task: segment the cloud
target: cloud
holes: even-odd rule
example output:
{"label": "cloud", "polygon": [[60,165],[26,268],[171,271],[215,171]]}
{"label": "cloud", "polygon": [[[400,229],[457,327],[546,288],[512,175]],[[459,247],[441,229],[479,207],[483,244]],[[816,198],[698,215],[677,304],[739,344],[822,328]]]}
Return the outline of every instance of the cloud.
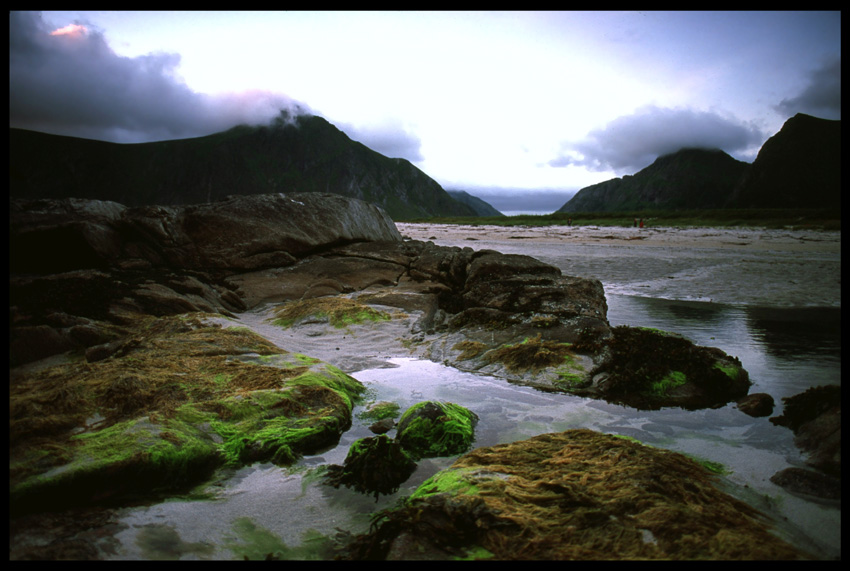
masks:
{"label": "cloud", "polygon": [[810,72],[807,85],[796,97],[784,99],[774,107],[777,112],[790,117],[800,112],[826,119],[837,120],[841,118],[841,68],[840,57],[834,56],[823,61],[820,66]]}
{"label": "cloud", "polygon": [[421,141],[419,137],[405,128],[400,121],[389,119],[379,124],[366,126],[358,126],[348,123],[334,123],[337,127],[348,135],[351,139],[361,143],[373,150],[385,156],[392,158],[402,158],[415,163],[425,159],[421,153]]}
{"label": "cloud", "polygon": [[265,91],[250,91],[213,96],[192,91],[178,76],[179,54],[159,52],[132,58],[119,56],[111,49],[100,32],[81,22],[51,31],[38,12],[10,12],[10,126],[60,134],[118,142],[139,142],[200,136],[224,130],[239,124],[265,124],[285,109],[291,114],[308,112],[308,108],[284,95]]}
{"label": "cloud", "polygon": [[648,106],[637,110],[634,114],[620,117],[607,124],[604,128],[591,131],[584,139],[576,142],[564,142],[559,156],[549,161],[548,165],[554,167],[579,166],[595,171],[613,171],[619,175],[632,174],[652,163],[657,157],[677,151],[683,148],[717,148],[731,154],[762,143],[765,137],[759,129],[718,113],[681,108],[662,108],[654,106]]}

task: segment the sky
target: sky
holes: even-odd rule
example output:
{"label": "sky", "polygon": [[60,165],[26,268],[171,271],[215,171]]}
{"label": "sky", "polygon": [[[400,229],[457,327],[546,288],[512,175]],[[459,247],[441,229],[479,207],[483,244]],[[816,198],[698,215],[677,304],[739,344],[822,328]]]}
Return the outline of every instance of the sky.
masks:
{"label": "sky", "polygon": [[660,156],[685,147],[720,148],[737,159],[752,163],[762,144],[798,112],[840,120],[840,12],[407,12],[288,12],[65,12],[10,12],[10,127],[123,143],[132,143],[203,136],[241,124],[266,124],[282,110],[322,116],[353,139],[389,157],[407,159],[446,189],[467,191],[504,210],[558,209],[575,190],[641,170]]}

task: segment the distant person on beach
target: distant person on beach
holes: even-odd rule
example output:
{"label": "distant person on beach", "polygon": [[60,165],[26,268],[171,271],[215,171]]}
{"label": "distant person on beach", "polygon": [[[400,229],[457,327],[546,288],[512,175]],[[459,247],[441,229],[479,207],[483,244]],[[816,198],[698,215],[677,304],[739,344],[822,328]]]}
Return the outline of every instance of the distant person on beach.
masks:
{"label": "distant person on beach", "polygon": [[570,218],[568,218],[568,226],[571,226],[572,224],[572,219]]}
{"label": "distant person on beach", "polygon": [[634,218],[634,227],[638,227],[638,219],[636,218]]}
{"label": "distant person on beach", "polygon": [[644,227],[644,222],[642,218],[641,218],[639,223],[639,227],[642,228]]}

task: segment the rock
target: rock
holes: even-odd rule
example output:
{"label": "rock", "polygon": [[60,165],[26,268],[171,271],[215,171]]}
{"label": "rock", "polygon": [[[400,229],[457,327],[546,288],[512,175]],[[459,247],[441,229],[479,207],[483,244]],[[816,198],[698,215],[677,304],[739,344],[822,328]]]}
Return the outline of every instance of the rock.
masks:
{"label": "rock", "polygon": [[770,481],[793,493],[828,500],[841,500],[841,483],[840,478],[801,468],[791,467],[778,472],[771,477]]}
{"label": "rock", "polygon": [[795,444],[808,455],[807,464],[834,476],[840,476],[841,466],[841,387],[837,385],[813,387],[798,395],[782,398],[785,405],[783,414],[769,419],[772,423],[790,428],[795,433]]}
{"label": "rock", "polygon": [[49,274],[81,269],[100,268],[108,266],[109,260],[117,258],[122,250],[117,228],[127,207],[114,202],[77,199],[61,200],[10,200],[10,274],[25,273]]}
{"label": "rock", "polygon": [[379,208],[362,201],[330,194],[309,193],[290,198],[282,194],[235,196],[216,202],[180,207],[151,206],[126,208],[119,204],[75,199],[30,201],[10,200],[10,249],[12,273],[56,273],[73,269],[109,267],[123,260],[142,259],[155,266],[166,266],[207,271],[214,268],[241,271],[287,266],[316,249],[360,241],[401,241],[401,237],[391,219]]}
{"label": "rock", "polygon": [[124,345],[124,341],[113,341],[113,342],[96,345],[88,348],[85,352],[85,357],[87,362],[96,362],[110,357],[118,352]]}
{"label": "rock", "polygon": [[384,434],[392,430],[395,426],[395,421],[391,418],[385,418],[375,422],[368,427],[370,431],[376,434]]}
{"label": "rock", "polygon": [[[68,332],[56,327],[46,328],[39,315],[62,312],[77,320],[99,320],[121,325],[135,314],[163,316],[191,312],[220,313],[228,317],[249,307],[234,285],[222,280],[229,274],[291,265],[312,252],[358,241],[383,240],[402,242],[396,227],[383,211],[362,201],[334,195],[304,194],[295,199],[276,194],[231,197],[220,202],[180,207],[149,206],[128,208],[116,203],[94,200],[10,200],[10,305],[13,318],[12,364],[21,364],[69,350],[101,345],[109,339],[94,339],[84,327]],[[375,259],[351,257],[341,260],[321,259],[303,275],[304,287],[292,293],[290,297],[315,296],[394,282],[404,269],[387,262],[387,271],[381,273]],[[288,283],[291,290],[299,280],[275,275],[275,283]],[[335,289],[332,282],[335,277],[355,282]],[[106,353],[96,349],[89,357],[100,359]],[[41,342],[32,343],[34,334],[39,334]]]}
{"label": "rock", "polygon": [[[717,407],[745,396],[751,383],[739,360],[716,348],[698,346],[679,335],[647,328],[620,326],[613,328],[613,338],[610,344],[610,354],[593,372],[593,378],[599,380],[598,384],[578,385],[569,389],[571,393],[597,398],[641,409],[656,409],[667,406],[695,409]],[[608,373],[607,377],[597,376],[601,373]]]}
{"label": "rock", "polygon": [[810,558],[771,533],[764,516],[748,505],[716,488],[714,475],[694,461],[678,453],[647,446],[610,435],[584,429],[541,435],[523,441],[475,449],[459,458],[453,465],[429,478],[400,506],[382,512],[382,518],[371,531],[354,539],[345,549],[342,559],[445,559],[456,558],[528,560],[625,559],[682,560],[705,559],[801,559]]}
{"label": "rock", "polygon": [[17,375],[10,389],[10,511],[15,514],[124,500],[128,497],[149,497],[156,492],[182,490],[208,478],[214,469],[225,465],[236,467],[254,462],[292,463],[298,456],[332,446],[350,425],[354,400],[366,390],[362,384],[326,363],[288,353],[245,328],[223,328],[194,315],[162,318],[140,317],[130,335],[106,358],[94,353],[88,362],[76,362]]}
{"label": "rock", "polygon": [[418,458],[445,456],[460,454],[469,448],[474,438],[474,427],[478,419],[477,415],[462,406],[451,403],[425,401],[411,407],[401,416],[398,425],[397,439],[405,450]]}
{"label": "rock", "polygon": [[15,327],[10,330],[10,366],[15,366],[38,360],[74,349],[77,345],[72,341],[67,333],[46,325]]}
{"label": "rock", "polygon": [[399,442],[383,434],[375,437],[360,439],[352,444],[342,467],[336,466],[329,469],[326,481],[333,486],[345,485],[363,493],[374,494],[376,498],[381,494],[388,495],[397,491],[401,484],[407,480],[416,468],[416,463],[404,449]]}
{"label": "rock", "polygon": [[736,404],[738,409],[748,415],[754,417],[763,417],[772,414],[774,406],[774,400],[771,395],[764,393],[755,393],[738,400]]}

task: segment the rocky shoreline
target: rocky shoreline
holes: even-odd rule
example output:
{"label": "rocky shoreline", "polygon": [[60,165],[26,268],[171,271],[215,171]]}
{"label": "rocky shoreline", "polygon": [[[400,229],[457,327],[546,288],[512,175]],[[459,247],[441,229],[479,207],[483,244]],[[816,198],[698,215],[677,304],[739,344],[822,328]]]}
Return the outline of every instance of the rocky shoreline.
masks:
{"label": "rocky shoreline", "polygon": [[[96,504],[113,505],[179,489],[206,479],[214,468],[270,461],[282,465],[338,439],[350,423],[352,406],[364,387],[342,370],[312,355],[288,351],[248,329],[221,326],[220,321],[261,305],[274,306],[282,327],[314,322],[332,328],[334,319],[403,322],[404,340],[415,354],[468,371],[476,371],[546,390],[574,394],[644,409],[673,406],[689,409],[715,407],[746,398],[751,383],[739,361],[717,349],[700,347],[674,334],[638,327],[609,327],[603,286],[597,279],[564,275],[558,268],[530,257],[404,239],[384,212],[366,203],[333,195],[274,195],[236,196],[207,206],[126,208],[114,203],[77,200],[10,201],[10,464],[12,513],[52,512]],[[701,557],[672,547],[649,557]],[[774,557],[806,556],[779,549]],[[623,551],[624,557],[647,556],[643,551]],[[483,547],[500,557],[505,556],[490,543]],[[727,557],[747,556],[742,552],[722,552]]]}

